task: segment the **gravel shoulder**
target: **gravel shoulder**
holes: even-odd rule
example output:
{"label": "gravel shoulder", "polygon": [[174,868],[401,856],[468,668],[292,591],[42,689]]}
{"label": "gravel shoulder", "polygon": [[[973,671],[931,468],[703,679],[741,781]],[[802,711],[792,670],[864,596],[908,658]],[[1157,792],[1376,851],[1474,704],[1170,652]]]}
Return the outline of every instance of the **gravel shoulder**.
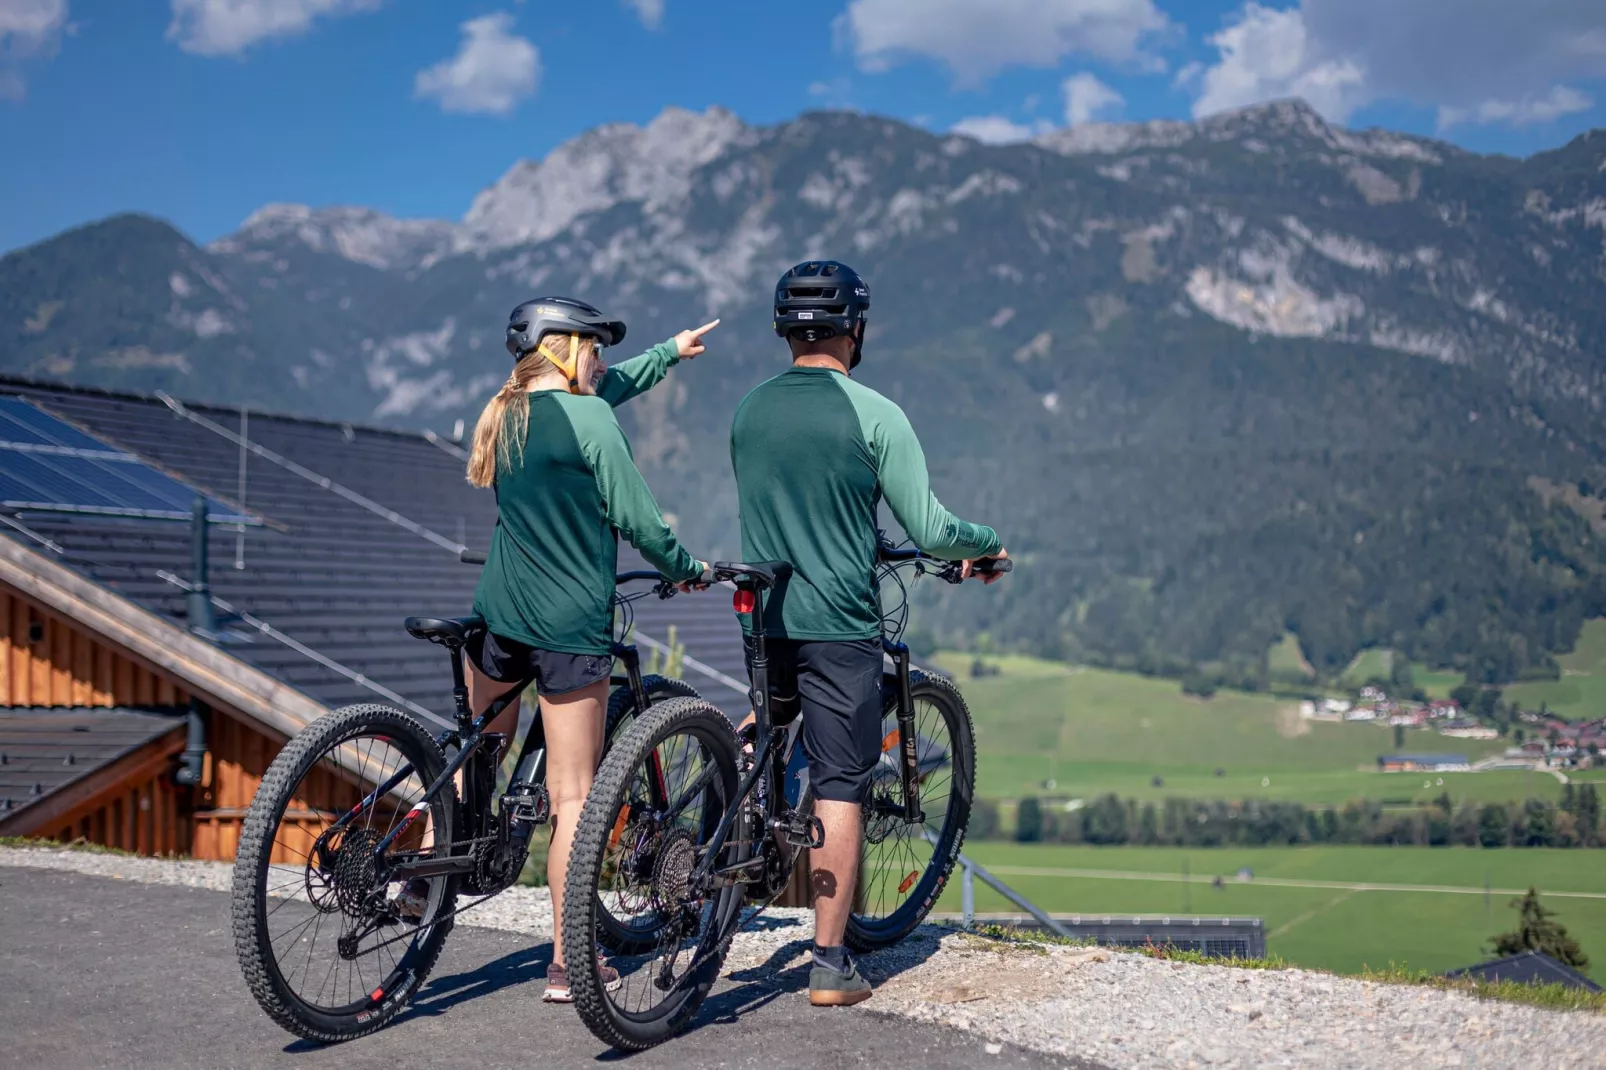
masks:
{"label": "gravel shoulder", "polygon": [[[1074,1063],[1122,1067],[1500,1067],[1542,1065],[1559,1068],[1601,1067],[1606,1045],[1606,1016],[1483,1001],[1457,992],[1376,983],[1299,969],[1268,971],[1185,964],[1090,948],[1002,943],[930,925],[896,948],[864,958],[861,966],[876,984],[875,1011],[957,1028],[1011,1051],[1022,1049]],[[64,850],[0,848],[0,865],[57,869],[134,881],[228,891],[233,869],[222,863],[150,859]],[[732,982],[764,981],[789,991],[805,986],[810,929],[806,911],[771,911],[735,940],[725,973]],[[462,916],[459,924],[545,938],[552,932],[551,906],[544,889],[517,888]]]}

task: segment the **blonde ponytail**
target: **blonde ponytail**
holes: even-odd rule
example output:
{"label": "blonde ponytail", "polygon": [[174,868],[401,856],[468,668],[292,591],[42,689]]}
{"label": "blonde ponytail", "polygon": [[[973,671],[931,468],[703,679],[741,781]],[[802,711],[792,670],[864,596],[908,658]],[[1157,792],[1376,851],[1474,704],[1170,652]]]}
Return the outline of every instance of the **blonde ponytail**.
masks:
{"label": "blonde ponytail", "polygon": [[498,471],[512,468],[517,459],[521,461],[528,430],[529,410],[529,389],[532,382],[555,371],[561,374],[572,390],[579,390],[579,378],[589,379],[591,360],[596,355],[594,339],[571,336],[568,347],[568,361],[553,360],[544,341],[558,336],[550,331],[539,340],[537,349],[529,351],[516,363],[509,378],[486,405],[476,424],[467,471],[467,480],[476,487],[485,488],[493,486]]}
{"label": "blonde ponytail", "polygon": [[492,486],[499,468],[512,468],[515,456],[521,457],[528,427],[529,401],[528,384],[550,366],[544,357],[531,352],[516,364],[509,378],[486,405],[476,424],[466,478],[474,486],[484,488]]}

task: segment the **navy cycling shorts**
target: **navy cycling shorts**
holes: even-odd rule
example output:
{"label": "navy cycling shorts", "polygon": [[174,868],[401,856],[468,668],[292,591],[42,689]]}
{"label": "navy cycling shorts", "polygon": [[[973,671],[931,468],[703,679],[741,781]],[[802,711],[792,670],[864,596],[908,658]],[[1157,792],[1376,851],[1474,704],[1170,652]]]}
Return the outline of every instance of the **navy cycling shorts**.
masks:
{"label": "navy cycling shorts", "polygon": [[[810,781],[817,799],[862,803],[873,771],[881,758],[883,650],[880,640],[820,641],[772,638],[766,640],[773,710],[800,703],[803,720],[802,740],[809,767]],[[746,636],[750,678],[753,640]]]}

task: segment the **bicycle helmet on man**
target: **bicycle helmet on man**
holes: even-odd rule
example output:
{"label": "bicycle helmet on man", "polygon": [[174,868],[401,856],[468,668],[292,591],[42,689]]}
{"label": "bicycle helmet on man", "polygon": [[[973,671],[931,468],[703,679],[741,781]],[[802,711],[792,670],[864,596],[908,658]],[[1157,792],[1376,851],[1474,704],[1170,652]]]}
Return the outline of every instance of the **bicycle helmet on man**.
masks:
{"label": "bicycle helmet on man", "polygon": [[786,339],[796,338],[813,343],[839,336],[851,337],[854,343],[849,369],[856,367],[861,360],[864,329],[871,301],[868,284],[854,269],[837,261],[806,261],[793,267],[778,281],[775,294],[773,327],[777,335]]}

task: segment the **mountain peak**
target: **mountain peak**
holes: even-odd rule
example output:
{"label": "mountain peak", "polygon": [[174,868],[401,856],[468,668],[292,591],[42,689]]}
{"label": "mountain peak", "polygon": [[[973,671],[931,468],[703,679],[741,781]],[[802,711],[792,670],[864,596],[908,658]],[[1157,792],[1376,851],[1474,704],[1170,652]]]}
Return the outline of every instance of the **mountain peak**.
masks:
{"label": "mountain peak", "polygon": [[691,174],[750,133],[750,129],[728,110],[714,106],[701,113],[670,106],[643,127],[628,123],[607,124],[562,144],[540,161],[522,160],[509,169],[498,182],[478,195],[464,219],[457,248],[481,250],[544,240],[562,231],[581,215],[625,202],[641,203],[649,208],[681,200],[689,191]]}
{"label": "mountain peak", "polygon": [[211,249],[218,252],[238,252],[248,245],[260,245],[286,241],[298,242],[316,251],[334,251],[348,259],[383,270],[424,261],[448,249],[456,226],[448,221],[429,219],[399,219],[373,209],[353,206],[333,206],[317,209],[304,204],[271,203],[254,212],[235,233],[212,244]]}

